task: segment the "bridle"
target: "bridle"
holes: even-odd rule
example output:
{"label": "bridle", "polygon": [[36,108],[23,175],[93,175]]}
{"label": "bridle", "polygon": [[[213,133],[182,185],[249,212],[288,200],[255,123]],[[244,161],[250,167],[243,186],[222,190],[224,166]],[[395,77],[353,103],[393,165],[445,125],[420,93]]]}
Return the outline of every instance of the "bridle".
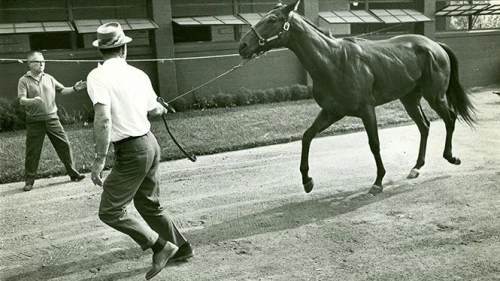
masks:
{"label": "bridle", "polygon": [[256,35],[259,39],[259,41],[258,42],[260,46],[263,46],[269,42],[280,38],[283,33],[289,30],[289,27],[290,25],[288,20],[284,23],[283,30],[277,34],[271,37],[267,38],[267,39],[262,37],[255,27],[256,26],[251,26],[251,28]]}
{"label": "bridle", "polygon": [[281,31],[277,34],[268,38],[264,38],[258,31],[255,27],[255,25],[251,25],[251,29],[256,35],[259,39],[258,44],[262,47],[266,45],[268,43],[272,41],[280,38],[283,33],[288,31],[290,27],[290,21],[293,16],[293,14],[297,11],[300,1],[298,1],[295,6],[293,10],[289,14],[287,20],[284,24],[283,26],[283,30]]}

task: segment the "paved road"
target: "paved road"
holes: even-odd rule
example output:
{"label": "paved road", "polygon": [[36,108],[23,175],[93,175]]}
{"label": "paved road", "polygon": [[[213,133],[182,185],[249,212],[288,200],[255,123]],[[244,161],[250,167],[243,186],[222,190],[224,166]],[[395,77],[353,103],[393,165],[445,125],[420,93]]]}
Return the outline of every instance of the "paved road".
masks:
{"label": "paved road", "polygon": [[[475,130],[458,124],[454,139],[454,154],[462,159],[462,166],[451,166],[441,157],[445,138],[444,124],[440,121],[432,122],[427,154],[427,161],[419,178],[412,181],[405,179],[416,159],[419,139],[418,129],[413,125],[380,130],[381,152],[387,170],[384,193],[374,200],[364,197],[375,178],[375,163],[369,148],[365,132],[314,139],[310,156],[310,174],[317,183],[311,195],[303,192],[299,172],[300,142],[297,142],[200,157],[195,164],[185,159],[161,164],[160,175],[163,188],[161,198],[177,223],[197,248],[197,261],[171,269],[172,276],[165,274],[163,278],[174,277],[180,280],[212,280],[255,279],[248,262],[262,264],[259,270],[265,272],[264,279],[279,279],[286,275],[286,266],[278,270],[266,267],[265,247],[276,247],[275,252],[291,249],[292,253],[283,253],[292,256],[302,254],[293,246],[308,241],[301,227],[320,227],[329,222],[331,209],[341,214],[352,212],[367,205],[377,204],[403,190],[414,189],[450,178],[472,181],[466,184],[474,188],[474,181],[483,177],[497,185],[500,174],[500,98],[487,93],[475,95],[480,111],[480,122]],[[0,218],[1,226],[0,263],[0,280],[140,280],[149,262],[149,255],[139,251],[127,237],[103,225],[96,216],[100,190],[92,185],[89,178],[79,183],[69,182],[66,176],[39,180],[34,190],[26,193],[21,191],[22,182],[0,185]],[[296,259],[279,256],[283,263],[288,263],[292,273]],[[320,267],[303,270],[330,275]],[[327,200],[331,205],[333,199],[336,207],[317,207]],[[243,237],[266,237],[246,241]],[[297,274],[295,279],[309,279]],[[278,234],[288,238],[278,239]],[[314,207],[307,202],[315,202]]]}

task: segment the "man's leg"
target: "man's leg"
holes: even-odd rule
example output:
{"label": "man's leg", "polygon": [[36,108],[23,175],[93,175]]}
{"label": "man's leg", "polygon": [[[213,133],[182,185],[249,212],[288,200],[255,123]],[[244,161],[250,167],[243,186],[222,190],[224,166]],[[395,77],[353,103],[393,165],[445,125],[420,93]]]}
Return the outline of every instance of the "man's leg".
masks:
{"label": "man's leg", "polygon": [[41,152],[43,147],[43,143],[45,138],[45,121],[31,121],[27,120],[26,125],[26,143],[25,166],[25,180],[26,184],[25,189],[27,191],[31,190],[35,180],[39,163]]}
{"label": "man's leg", "polygon": [[75,169],[73,159],[73,155],[70,143],[62,125],[58,119],[52,119],[47,122],[47,134],[59,157],[61,161],[64,165],[68,175],[69,175],[72,180],[80,180],[84,178],[84,176],[79,174],[79,172]]}
{"label": "man's leg", "polygon": [[134,198],[134,205],[144,219],[153,230],[159,234],[162,239],[171,242],[179,247],[186,243],[186,240],[180,232],[159,201],[159,187],[156,174],[158,169],[160,158],[160,148],[157,143],[156,139],[152,133],[149,133],[145,139],[149,141],[148,146],[149,144],[151,150],[154,151],[151,167],[144,178]]}
{"label": "man's leg", "polygon": [[146,174],[151,161],[148,151],[142,149],[137,140],[135,140],[115,147],[116,158],[114,167],[104,182],[99,211],[99,216],[102,221],[113,228],[128,235],[141,246],[143,250],[151,248],[158,239],[159,235],[154,231],[143,221],[127,213],[126,207],[133,199]]}
{"label": "man's leg", "polygon": [[104,183],[99,212],[99,216],[102,221],[119,231],[128,235],[141,246],[143,250],[151,248],[153,252],[153,261],[152,266],[146,274],[146,280],[150,279],[162,271],[169,259],[175,255],[179,248],[174,244],[163,239],[144,222],[135,217],[128,214],[126,209],[127,205],[131,202],[151,166],[155,154],[144,143],[143,137],[115,147],[115,165],[110,174],[106,179]]}

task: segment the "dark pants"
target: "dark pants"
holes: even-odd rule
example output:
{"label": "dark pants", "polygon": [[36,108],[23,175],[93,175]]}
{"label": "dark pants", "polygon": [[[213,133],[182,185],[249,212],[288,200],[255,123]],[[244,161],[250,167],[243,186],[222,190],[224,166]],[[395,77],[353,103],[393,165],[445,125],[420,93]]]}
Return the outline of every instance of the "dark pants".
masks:
{"label": "dark pants", "polygon": [[47,135],[60,159],[66,168],[67,174],[71,177],[78,175],[78,173],[74,167],[72,151],[66,134],[58,118],[54,118],[46,121],[40,121],[26,120],[26,144],[25,167],[25,177],[26,183],[33,184],[37,173],[41,153],[45,137]]}
{"label": "dark pants", "polygon": [[[160,237],[179,246],[187,242],[159,202],[159,185],[156,175],[160,160],[160,148],[154,135],[150,131],[147,135],[119,144],[114,144],[115,154],[115,162],[112,170],[104,182],[99,211],[99,218],[106,224],[119,231],[128,235],[141,246],[143,250],[150,248],[156,241]],[[144,221],[127,212],[127,207],[133,199],[134,204]]]}

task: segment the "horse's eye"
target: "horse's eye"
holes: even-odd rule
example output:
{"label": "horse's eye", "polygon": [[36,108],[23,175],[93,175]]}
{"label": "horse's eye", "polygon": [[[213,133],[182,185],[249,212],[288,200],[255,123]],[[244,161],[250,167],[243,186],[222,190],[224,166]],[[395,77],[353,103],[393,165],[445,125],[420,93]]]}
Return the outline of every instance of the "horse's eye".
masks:
{"label": "horse's eye", "polygon": [[278,20],[274,17],[272,17],[268,19],[268,23],[272,23],[271,24],[276,22]]}

